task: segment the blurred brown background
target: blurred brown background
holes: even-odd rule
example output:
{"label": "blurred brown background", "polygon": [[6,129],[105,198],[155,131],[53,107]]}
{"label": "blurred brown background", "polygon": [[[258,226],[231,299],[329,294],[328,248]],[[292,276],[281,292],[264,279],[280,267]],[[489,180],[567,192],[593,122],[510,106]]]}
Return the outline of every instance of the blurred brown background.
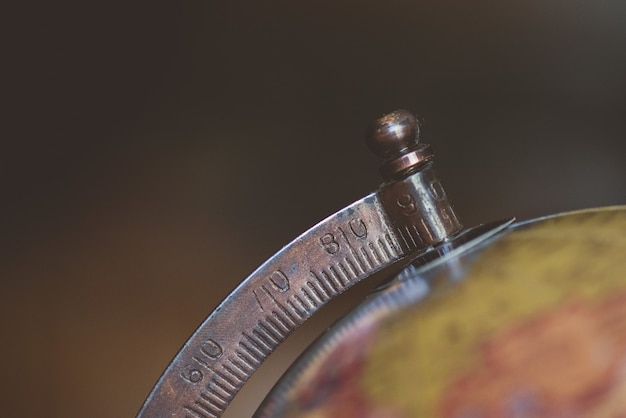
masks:
{"label": "blurred brown background", "polygon": [[[423,136],[437,151],[438,170],[461,218],[469,225],[509,215],[527,218],[571,209],[626,203],[626,3],[622,1],[427,2],[405,1],[372,2],[339,0],[310,2],[262,1],[135,5],[91,4],[27,6],[14,12],[4,55],[8,131],[2,139],[5,174],[2,178],[0,301],[3,328],[0,417],[133,417],[168,361],[196,326],[239,280],[305,228],[378,186],[377,161],[362,145],[362,133],[369,120],[400,106],[416,111],[424,121]],[[280,373],[280,365],[325,324],[323,320],[304,333],[263,372],[270,380]],[[263,395],[264,377],[229,416],[245,417]]]}

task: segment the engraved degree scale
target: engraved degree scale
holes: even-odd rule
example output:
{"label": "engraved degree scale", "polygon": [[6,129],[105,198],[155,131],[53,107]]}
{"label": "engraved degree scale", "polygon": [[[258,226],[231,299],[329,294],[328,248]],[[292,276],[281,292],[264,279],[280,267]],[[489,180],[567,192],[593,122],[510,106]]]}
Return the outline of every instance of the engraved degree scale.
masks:
{"label": "engraved degree scale", "polygon": [[[379,171],[385,181],[379,189],[325,219],[294,240],[268,260],[240,284],[207,318],[184,345],[164,372],[138,414],[138,418],[169,417],[216,418],[221,416],[236,394],[269,354],[300,325],[328,301],[361,280],[404,259],[421,255],[437,257],[437,246],[463,238],[462,228],[433,169],[433,153],[429,145],[419,143],[419,124],[410,112],[398,110],[375,121],[368,130],[367,145],[384,160]],[[481,232],[489,232],[490,226]]]}

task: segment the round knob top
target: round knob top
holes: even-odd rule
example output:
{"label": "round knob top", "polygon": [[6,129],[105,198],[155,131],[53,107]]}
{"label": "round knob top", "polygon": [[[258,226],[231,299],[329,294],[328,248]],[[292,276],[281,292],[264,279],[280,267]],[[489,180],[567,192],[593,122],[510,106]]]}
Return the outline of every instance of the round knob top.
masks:
{"label": "round knob top", "polygon": [[366,135],[366,143],[372,152],[386,160],[403,154],[416,147],[419,139],[419,123],[413,114],[406,110],[401,109],[385,115],[373,122],[369,128]]}

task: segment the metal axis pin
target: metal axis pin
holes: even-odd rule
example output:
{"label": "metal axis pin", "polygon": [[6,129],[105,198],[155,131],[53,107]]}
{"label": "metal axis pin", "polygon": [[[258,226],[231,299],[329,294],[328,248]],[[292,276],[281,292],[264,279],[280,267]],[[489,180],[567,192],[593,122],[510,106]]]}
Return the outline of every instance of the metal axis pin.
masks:
{"label": "metal axis pin", "polygon": [[373,122],[367,131],[366,142],[369,148],[383,159],[380,172],[385,182],[378,191],[382,205],[406,249],[423,249],[442,242],[461,230],[462,226],[453,210],[442,185],[433,169],[434,154],[430,145],[419,143],[419,123],[411,112],[401,109],[385,115]]}

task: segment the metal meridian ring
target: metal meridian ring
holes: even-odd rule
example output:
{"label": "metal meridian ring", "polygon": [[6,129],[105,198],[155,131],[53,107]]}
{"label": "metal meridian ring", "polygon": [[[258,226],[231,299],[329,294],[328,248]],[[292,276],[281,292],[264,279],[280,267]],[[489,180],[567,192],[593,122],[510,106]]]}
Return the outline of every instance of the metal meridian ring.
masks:
{"label": "metal meridian ring", "polygon": [[[236,394],[267,357],[300,325],[327,302],[361,280],[395,263],[404,257],[421,254],[459,232],[462,227],[450,205],[444,190],[430,163],[411,165],[410,176],[398,178],[406,169],[394,176],[396,180],[385,184],[377,191],[350,205],[317,224],[274,255],[242,282],[207,318],[184,345],[161,376],[139,412],[137,418],[173,417],[216,418],[221,416]],[[412,139],[395,133],[385,136],[385,147],[399,147],[402,152],[396,158],[423,150],[423,154],[408,155],[407,160],[433,155],[428,146],[403,146]],[[395,114],[404,125],[412,120],[400,111]],[[387,122],[386,128],[395,128]],[[412,133],[413,129],[402,131]]]}

